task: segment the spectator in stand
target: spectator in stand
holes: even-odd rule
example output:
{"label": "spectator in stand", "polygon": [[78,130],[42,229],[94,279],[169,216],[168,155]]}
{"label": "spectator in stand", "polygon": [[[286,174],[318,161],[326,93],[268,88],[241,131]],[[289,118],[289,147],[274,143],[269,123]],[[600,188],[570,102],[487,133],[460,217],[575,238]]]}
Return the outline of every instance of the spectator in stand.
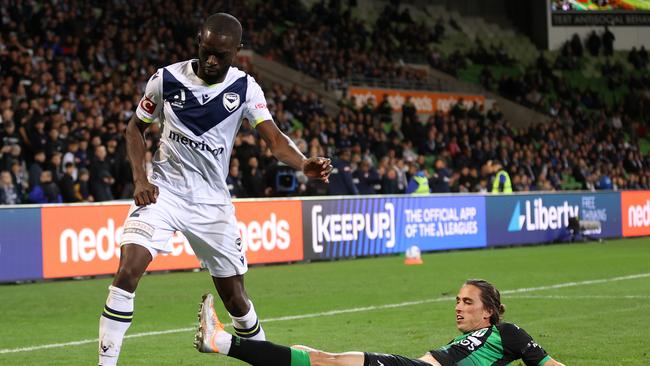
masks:
{"label": "spectator in stand", "polygon": [[29,198],[30,202],[35,203],[41,204],[50,203],[62,203],[62,197],[59,188],[53,180],[51,171],[45,170],[40,173],[40,178],[39,183],[36,184],[29,193]]}
{"label": "spectator in stand", "polygon": [[396,194],[403,193],[400,191],[397,172],[394,166],[386,169],[384,174],[382,174],[382,180],[381,187],[382,185],[381,194]]}
{"label": "spectator in stand", "polygon": [[[250,156],[248,160],[247,168],[243,172],[242,183],[248,197],[264,197],[264,173],[260,168],[258,158],[255,156]],[[321,156],[319,155],[313,155],[316,156]]]}
{"label": "spectator in stand", "polygon": [[14,162],[22,162],[21,156],[22,154],[22,150],[20,145],[7,145],[0,147],[0,170],[9,170],[11,166]]}
{"label": "spectator in stand", "polygon": [[75,138],[69,138],[67,144],[66,151],[63,156],[62,163],[64,167],[69,163],[73,164],[74,169],[72,173],[73,180],[76,180],[78,176],[78,172],[76,166],[80,163],[80,159],[76,155],[79,149],[79,141]]}
{"label": "spectator in stand", "polygon": [[512,182],[510,176],[506,170],[504,169],[503,164],[499,161],[491,161],[491,160],[486,163],[486,170],[492,175],[491,182],[491,193],[513,193]]}
{"label": "spectator in stand", "polygon": [[366,160],[362,160],[355,171],[353,173],[353,182],[357,188],[358,192],[363,195],[376,194],[377,192],[377,188],[380,187],[380,177],[375,168],[371,167],[370,163]]}
{"label": "spectator in stand", "polygon": [[22,201],[22,193],[20,187],[14,184],[12,176],[9,171],[4,170],[0,172],[0,205],[9,205],[20,204]]}
{"label": "spectator in stand", "polygon": [[[109,171],[112,177],[116,178],[120,176],[119,170],[121,161],[127,160],[127,156],[118,153],[118,141],[113,137],[109,137],[105,144],[106,150],[106,160],[109,166]],[[122,182],[115,180],[115,184],[113,184],[112,188],[112,192],[114,197],[120,197],[121,193],[123,190],[123,186]]]}
{"label": "spectator in stand", "polygon": [[596,57],[599,55],[601,44],[601,38],[597,35],[596,31],[592,31],[588,37],[587,42],[587,47],[591,56]]}
{"label": "spectator in stand", "polygon": [[605,29],[602,37],[603,43],[603,48],[605,57],[606,56],[611,56],[613,55],[615,36],[609,29],[609,28],[606,24]]}
{"label": "spectator in stand", "polygon": [[43,171],[45,167],[46,156],[44,150],[40,150],[35,153],[33,158],[33,162],[30,166],[29,171],[29,185],[31,191],[35,186],[39,184],[40,178]]}
{"label": "spectator in stand", "polygon": [[[19,146],[21,145],[21,139],[14,122],[10,120],[8,120],[2,123],[3,129],[0,133],[0,146],[4,148],[14,146],[16,145]],[[6,111],[11,111],[10,109],[6,109]]]}
{"label": "spectator in stand", "polygon": [[451,192],[451,186],[453,183],[452,179],[452,175],[447,166],[446,162],[442,159],[436,159],[435,164],[435,170],[433,175],[430,180],[431,186],[431,191],[435,193],[447,193]]}
{"label": "spectator in stand", "polygon": [[334,168],[329,180],[328,193],[330,195],[358,195],[359,191],[353,182],[352,175],[352,168],[350,164],[351,160],[351,153],[349,149],[345,149],[339,153],[338,157],[333,160],[332,164]]}
{"label": "spectator in stand", "polygon": [[16,161],[12,161],[10,170],[14,184],[20,189],[21,193],[26,193],[29,189],[29,184],[28,173],[24,162]]}
{"label": "spectator in stand", "polygon": [[55,151],[51,156],[47,165],[46,164],[46,169],[52,172],[53,181],[58,184],[63,177],[64,173],[62,162],[62,156],[61,152]]}
{"label": "spectator in stand", "polygon": [[583,49],[582,42],[578,34],[577,33],[572,36],[571,41],[571,48],[572,54],[576,56],[577,57],[582,57],[583,53]]}
{"label": "spectator in stand", "polygon": [[382,99],[378,106],[377,107],[377,114],[379,118],[380,122],[387,123],[385,122],[390,122],[392,121],[392,117],[393,109],[389,101],[389,96],[386,94],[384,94]]}
{"label": "spectator in stand", "polygon": [[475,188],[478,182],[476,180],[471,174],[470,168],[466,166],[462,166],[459,177],[457,181],[457,191],[463,193],[474,192],[476,188]]}
{"label": "spectator in stand", "polygon": [[410,163],[409,173],[410,177],[405,192],[407,194],[429,194],[431,191],[429,186],[429,182],[428,173],[423,169],[416,163]]}
{"label": "spectator in stand", "polygon": [[407,96],[405,101],[402,106],[402,123],[412,123],[417,122],[417,110],[415,105],[412,100],[412,96]]}
{"label": "spectator in stand", "polygon": [[63,201],[63,202],[68,203],[77,202],[78,200],[75,193],[75,181],[74,174],[76,173],[76,169],[73,163],[67,162],[65,165],[65,171],[63,176],[59,182],[59,185]]}
{"label": "spectator in stand", "polygon": [[239,165],[239,161],[235,158],[231,160],[229,169],[229,173],[226,179],[226,183],[230,194],[232,198],[241,198],[246,197],[245,190],[243,186],[241,177],[240,176]]}
{"label": "spectator in stand", "polygon": [[77,202],[94,202],[95,200],[91,193],[90,184],[90,172],[84,168],[80,168],[78,174],[79,176],[77,181],[74,186],[75,190],[75,197]]}
{"label": "spectator in stand", "polygon": [[111,174],[110,163],[106,160],[107,154],[106,147],[102,145],[95,145],[93,161],[90,166],[90,187],[92,195],[96,202],[108,201],[114,199],[111,188],[115,182],[114,178]]}
{"label": "spectator in stand", "polygon": [[38,119],[34,122],[32,127],[27,129],[27,133],[28,139],[26,143],[30,148],[30,150],[37,153],[41,151],[45,152],[48,147],[48,137],[45,130],[45,121],[42,119]]}

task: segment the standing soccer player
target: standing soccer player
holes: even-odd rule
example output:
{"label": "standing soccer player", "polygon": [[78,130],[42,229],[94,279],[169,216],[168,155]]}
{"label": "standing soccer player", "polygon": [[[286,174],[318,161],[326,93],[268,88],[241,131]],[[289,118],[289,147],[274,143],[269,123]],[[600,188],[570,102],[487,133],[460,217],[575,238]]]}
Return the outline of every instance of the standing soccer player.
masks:
{"label": "standing soccer player", "polygon": [[[169,240],[175,231],[180,231],[186,236],[201,263],[209,270],[217,291],[230,315],[239,337],[264,341],[265,336],[251,301],[245,291],[243,277],[247,267],[229,193],[225,181],[228,174],[230,157],[235,137],[245,117],[267,143],[276,158],[310,177],[327,181],[332,169],[329,159],[320,157],[307,159],[276,126],[267,108],[263,92],[253,78],[231,65],[241,47],[242,28],[240,22],[230,14],[218,13],[207,18],[201,28],[198,36],[199,58],[181,62],[159,69],[148,81],[145,93],[127,127],[126,136],[135,185],[134,202],[125,221],[121,244],[120,262],[99,322],[99,364],[105,366],[116,365],[124,336],[133,319],[135,291],[142,275],[157,254],[170,252]],[[144,168],[145,145],[144,132],[157,117],[162,123],[162,139],[153,161],[153,173],[149,181]]]}

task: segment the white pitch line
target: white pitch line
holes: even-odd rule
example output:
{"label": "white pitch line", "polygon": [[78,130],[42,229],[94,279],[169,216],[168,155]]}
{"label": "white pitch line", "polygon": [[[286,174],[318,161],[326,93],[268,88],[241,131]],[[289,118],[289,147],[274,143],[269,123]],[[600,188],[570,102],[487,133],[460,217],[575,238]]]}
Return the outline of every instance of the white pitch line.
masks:
{"label": "white pitch line", "polygon": [[536,287],[515,289],[502,291],[501,294],[510,294],[530,292],[541,290],[557,289],[562,288],[578,286],[587,285],[606,283],[628,280],[650,277],[650,273],[639,274],[626,276],[616,277],[605,279],[590,280],[575,282],[569,282],[553,285]]}
{"label": "white pitch line", "polygon": [[[430,303],[450,301],[456,298],[449,296],[431,299],[417,300],[390,304],[342,309],[316,313],[295,315],[264,319],[261,321],[266,323],[293,320],[305,319],[319,317],[362,312],[418,305]],[[640,274],[602,279],[570,282],[544,286],[521,288],[501,291],[501,294],[514,294],[579,286],[606,283],[650,277],[650,273],[644,273]],[[18,348],[0,349],[0,354],[25,352],[89,344],[98,342],[98,339],[86,339],[77,341],[40,345]],[[155,331],[138,333],[124,336],[126,338],[136,338],[194,331],[196,327],[188,327],[159,331]]]}
{"label": "white pitch line", "polygon": [[610,300],[621,299],[650,299],[650,296],[642,295],[581,295],[517,295],[508,297],[508,299],[550,299],[565,300],[598,299]]}

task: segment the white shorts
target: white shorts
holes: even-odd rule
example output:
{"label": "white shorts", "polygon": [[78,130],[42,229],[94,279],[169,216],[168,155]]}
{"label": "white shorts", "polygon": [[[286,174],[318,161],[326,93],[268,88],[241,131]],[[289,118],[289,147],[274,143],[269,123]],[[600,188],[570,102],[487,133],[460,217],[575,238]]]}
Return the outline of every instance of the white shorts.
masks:
{"label": "white shorts", "polygon": [[176,230],[185,236],[203,267],[208,269],[211,275],[220,278],[243,274],[247,272],[247,262],[242,249],[242,243],[236,221],[234,208],[233,204],[225,205],[203,204],[191,203],[169,191],[160,188],[160,192],[155,204],[138,207],[133,203],[123,226],[124,230],[119,245],[130,244],[141,245],[149,250],[153,258],[160,253],[168,253],[172,251],[172,244],[170,240]]}

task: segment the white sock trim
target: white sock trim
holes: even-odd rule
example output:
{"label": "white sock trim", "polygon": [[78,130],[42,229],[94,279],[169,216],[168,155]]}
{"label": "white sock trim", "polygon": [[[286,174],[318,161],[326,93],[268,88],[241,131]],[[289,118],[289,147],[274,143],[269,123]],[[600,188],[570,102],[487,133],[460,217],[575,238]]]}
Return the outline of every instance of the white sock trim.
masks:
{"label": "white sock trim", "polygon": [[[249,311],[244,315],[239,317],[233,315],[229,313],[229,315],[233,321],[235,323],[239,323],[235,325],[244,324],[250,319],[252,315],[254,320],[257,320],[257,317],[252,301],[248,300],[249,307]],[[249,326],[249,327],[254,325],[254,323]]]}
{"label": "white sock trim", "polygon": [[132,293],[112,285],[111,284],[108,288],[110,292],[113,292],[125,297],[129,299],[133,299],[135,297],[135,293]]}
{"label": "white sock trim", "polygon": [[250,308],[247,314],[243,316],[239,317],[234,316],[229,314],[233,322],[233,325],[235,329],[235,335],[244,338],[256,340],[265,340],[265,333],[260,322],[258,317],[255,311],[252,301],[248,300]]}

